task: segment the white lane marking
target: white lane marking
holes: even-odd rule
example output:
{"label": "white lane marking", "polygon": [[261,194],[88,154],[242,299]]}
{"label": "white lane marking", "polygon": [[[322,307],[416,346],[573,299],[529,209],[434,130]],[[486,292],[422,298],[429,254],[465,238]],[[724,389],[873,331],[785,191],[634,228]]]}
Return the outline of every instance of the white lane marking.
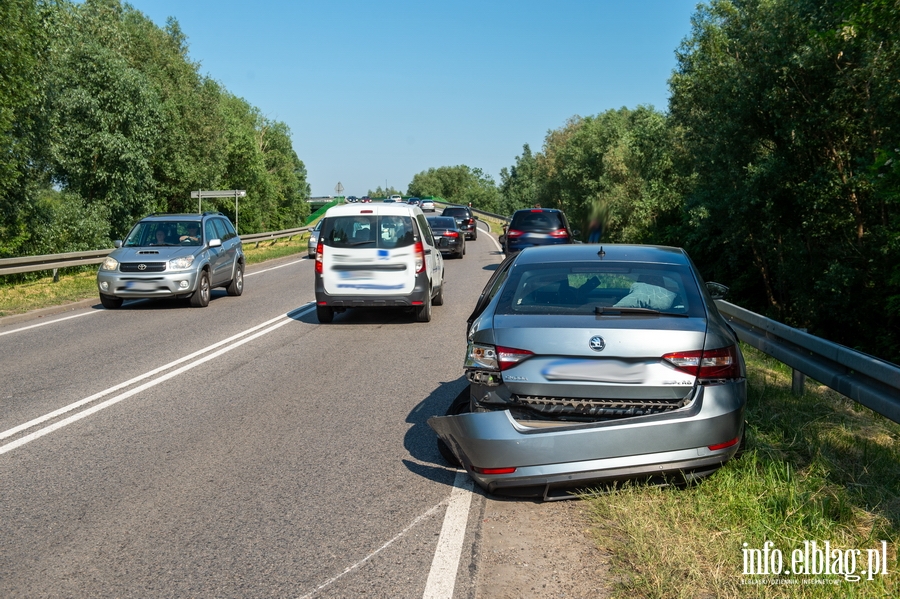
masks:
{"label": "white lane marking", "polygon": [[95,310],[61,318],[40,323],[3,332],[0,332],[0,336],[2,336],[27,330],[56,323],[75,318],[91,314],[99,313],[102,311]]}
{"label": "white lane marking", "polygon": [[151,381],[65,419],[0,447],[0,455],[72,423],[183,373],[210,360],[220,356],[250,341],[273,331],[290,322],[293,314],[299,315],[309,310],[311,306],[304,307],[273,319],[158,368],[120,384],[21,425],[0,433],[0,439],[5,438],[80,407],[97,399],[205,353],[275,322],[270,328],[258,332],[235,343]]}
{"label": "white lane marking", "polygon": [[449,503],[422,599],[452,599],[467,524],[469,509],[473,492],[473,481],[464,470],[458,470],[454,482],[454,486],[449,499]]}
{"label": "white lane marking", "polygon": [[299,263],[305,260],[301,258],[301,259],[291,262],[277,266],[258,271],[255,271],[251,273],[245,273],[245,278],[251,276],[264,273],[281,268]]}
{"label": "white lane marking", "polygon": [[416,518],[410,524],[394,537],[377,549],[356,563],[348,567],[342,572],[323,583],[299,599],[308,599],[318,592],[332,584],[347,574],[355,570],[370,560],[382,551],[401,538],[422,520],[431,515],[447,502],[445,500],[431,508],[427,511]]}
{"label": "white lane marking", "polygon": [[[31,329],[48,325],[83,316],[91,314],[96,314],[105,311],[105,310],[93,310],[78,314],[44,322],[7,331],[0,332],[0,336],[7,335],[24,331]],[[245,278],[299,263],[305,260],[303,257],[302,259],[251,273],[245,273]]]}

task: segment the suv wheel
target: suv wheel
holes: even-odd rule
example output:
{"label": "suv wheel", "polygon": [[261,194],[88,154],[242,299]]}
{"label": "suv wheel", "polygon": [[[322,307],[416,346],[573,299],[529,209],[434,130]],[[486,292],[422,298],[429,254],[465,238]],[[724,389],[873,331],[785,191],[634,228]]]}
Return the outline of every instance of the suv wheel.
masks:
{"label": "suv wheel", "polygon": [[115,309],[120,308],[124,299],[111,296],[100,294],[100,300],[103,307],[107,309]]}
{"label": "suv wheel", "polygon": [[235,270],[234,277],[228,285],[226,290],[229,296],[239,296],[242,294],[244,281],[243,280],[243,264],[237,263]]}
{"label": "suv wheel", "polygon": [[191,306],[196,307],[205,307],[209,304],[211,292],[209,276],[208,271],[202,271],[199,276],[199,279],[196,291],[191,295],[190,302]]}
{"label": "suv wheel", "polygon": [[316,307],[316,312],[317,318],[320,323],[327,324],[333,322],[334,313],[334,309],[328,306],[318,305]]}
{"label": "suv wheel", "polygon": [[431,294],[430,291],[426,295],[422,306],[416,308],[416,322],[431,322],[432,306]]}

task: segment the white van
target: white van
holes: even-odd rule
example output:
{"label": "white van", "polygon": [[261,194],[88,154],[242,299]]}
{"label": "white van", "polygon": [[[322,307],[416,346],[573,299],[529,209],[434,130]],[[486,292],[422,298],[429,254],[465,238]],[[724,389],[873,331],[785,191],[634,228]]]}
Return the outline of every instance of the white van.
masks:
{"label": "white van", "polygon": [[410,307],[415,310],[416,321],[430,322],[432,305],[442,305],[444,265],[442,255],[435,245],[432,233],[420,208],[405,204],[389,203],[343,205],[330,208],[324,216],[316,251],[315,274],[315,296],[319,323],[331,323],[335,313],[351,307]]}

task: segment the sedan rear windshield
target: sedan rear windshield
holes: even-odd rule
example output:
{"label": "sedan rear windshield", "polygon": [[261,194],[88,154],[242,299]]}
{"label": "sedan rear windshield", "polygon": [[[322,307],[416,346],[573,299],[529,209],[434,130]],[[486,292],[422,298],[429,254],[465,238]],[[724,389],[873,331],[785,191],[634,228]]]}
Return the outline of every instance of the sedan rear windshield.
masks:
{"label": "sedan rear windshield", "polygon": [[442,211],[442,215],[447,216],[457,216],[469,218],[469,211],[465,208],[446,208]]}
{"label": "sedan rear windshield", "polygon": [[415,242],[415,234],[412,219],[406,216],[382,215],[369,214],[331,217],[324,219],[320,239],[324,245],[339,248],[355,247],[370,248],[396,248],[410,246]]}
{"label": "sedan rear windshield", "polygon": [[428,223],[432,230],[437,229],[456,229],[457,227],[456,221],[451,217],[432,217],[427,219]]}
{"label": "sedan rear windshield", "polygon": [[626,316],[660,313],[704,318],[705,312],[697,281],[688,266],[650,263],[605,263],[521,264],[513,267],[500,294],[496,314],[564,314]]}
{"label": "sedan rear windshield", "polygon": [[562,213],[538,210],[533,211],[515,213],[509,228],[517,230],[540,231],[550,231],[565,228],[561,218]]}

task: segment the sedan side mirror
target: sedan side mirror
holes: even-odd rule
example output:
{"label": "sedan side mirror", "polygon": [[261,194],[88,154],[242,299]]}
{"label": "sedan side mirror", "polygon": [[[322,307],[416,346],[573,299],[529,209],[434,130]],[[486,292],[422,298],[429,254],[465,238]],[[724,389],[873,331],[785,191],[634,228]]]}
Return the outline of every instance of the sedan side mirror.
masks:
{"label": "sedan side mirror", "polygon": [[724,299],[730,289],[726,286],[715,282],[707,282],[706,285],[708,291],[713,299],[716,300]]}

